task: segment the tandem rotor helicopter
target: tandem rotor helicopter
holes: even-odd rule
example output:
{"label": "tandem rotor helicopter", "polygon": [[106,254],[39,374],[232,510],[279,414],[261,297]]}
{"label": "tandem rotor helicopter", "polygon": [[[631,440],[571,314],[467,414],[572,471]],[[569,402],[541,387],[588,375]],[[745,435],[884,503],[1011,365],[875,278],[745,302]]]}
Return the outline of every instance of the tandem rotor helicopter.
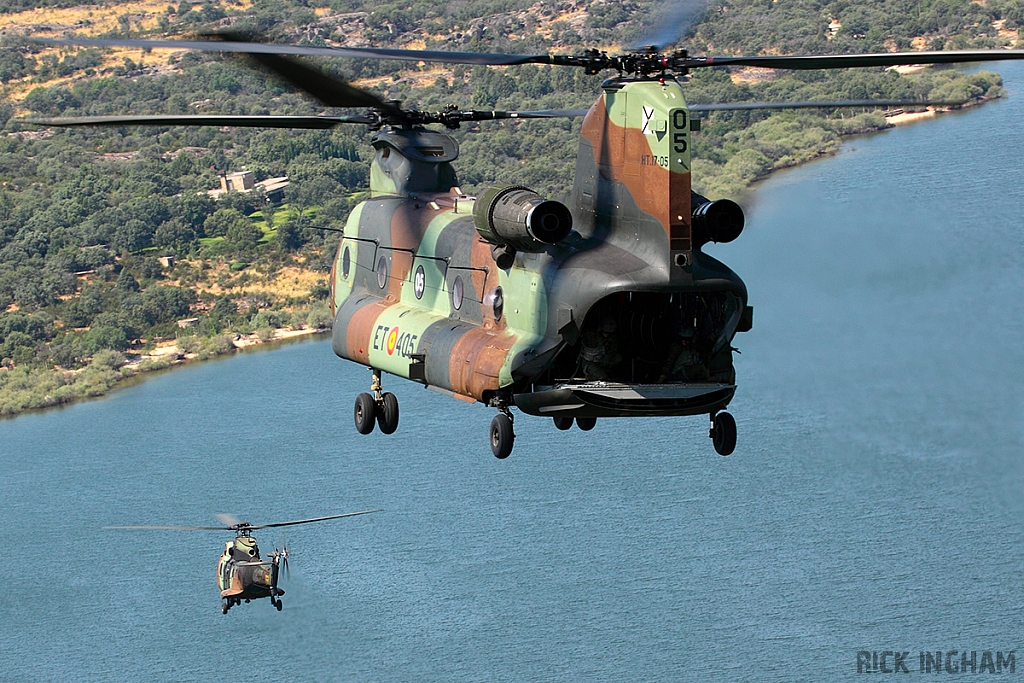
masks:
{"label": "tandem rotor helicopter", "polygon": [[[573,55],[522,55],[372,48],[318,47],[250,42],[235,34],[190,41],[150,40],[34,39],[46,43],[90,46],[193,49],[244,54],[326,106],[368,110],[351,116],[264,116],[156,115],[24,120],[46,126],[198,125],[325,129],[344,124],[364,124],[373,132],[369,199],[355,206],[343,231],[330,278],[334,353],[372,369],[371,391],[357,396],[353,415],[359,433],[394,433],[400,420],[397,397],[381,387],[383,372],[403,377],[453,397],[496,408],[488,435],[493,454],[503,459],[513,451],[513,406],[532,416],[551,417],[557,429],[593,429],[597,418],[709,415],[714,450],[726,456],[736,448],[736,423],[726,409],[736,391],[733,335],[751,330],[753,318],[744,281],[724,264],[702,251],[703,245],[736,240],[745,225],[742,209],[729,199],[711,200],[691,191],[691,134],[700,128],[692,113],[721,110],[900,105],[961,104],[948,102],[866,101],[686,104],[682,87],[691,69],[731,66],[808,70],[1024,59],[1024,50],[1000,50],[780,56],[690,56],[686,50],[669,50],[683,32],[675,26],[652,44],[611,55],[592,49]],[[297,59],[305,55],[501,66],[536,64],[582,68],[589,74],[612,72],[589,110],[505,111],[460,110],[453,105],[436,112],[408,109],[332,77]],[[456,129],[463,122],[584,116],[573,184],[565,204],[517,185],[498,185],[471,197],[463,194],[454,165],[460,151],[454,138],[427,125]]]}
{"label": "tandem rotor helicopter", "polygon": [[105,529],[235,531],[235,538],[225,543],[225,548],[217,563],[217,580],[222,600],[221,611],[226,615],[232,606],[269,596],[272,606],[281,611],[283,607],[281,596],[286,592],[278,586],[281,566],[289,574],[287,546],[272,551],[267,559],[262,558],[255,538],[251,533],[259,529],[282,527],[374,513],[381,510],[362,511],[280,523],[256,524],[238,520],[231,515],[221,514],[215,515],[225,526],[112,526]]}

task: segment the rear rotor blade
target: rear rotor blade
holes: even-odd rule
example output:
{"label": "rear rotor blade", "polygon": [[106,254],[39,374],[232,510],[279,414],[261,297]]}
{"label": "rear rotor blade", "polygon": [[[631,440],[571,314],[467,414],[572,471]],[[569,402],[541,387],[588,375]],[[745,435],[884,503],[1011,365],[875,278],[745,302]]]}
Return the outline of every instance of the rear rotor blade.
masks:
{"label": "rear rotor blade", "polygon": [[921,101],[899,100],[838,100],[832,101],[765,102],[745,103],[694,104],[687,106],[691,112],[729,111],[769,109],[839,108],[844,107],[888,107],[892,106],[911,107],[942,106],[954,106],[963,105],[966,101]]}
{"label": "rear rotor blade", "polygon": [[371,58],[396,60],[505,66],[532,63],[553,63],[550,55],[513,55],[493,53],[478,53],[376,48],[324,47],[258,43],[237,41],[201,40],[182,41],[166,40],[66,38],[57,39],[32,37],[31,41],[53,45],[72,45],[90,47],[131,47],[145,49],[193,49],[216,52],[226,52],[254,54]]}
{"label": "rear rotor blade", "polygon": [[[530,63],[575,66],[583,66],[591,74],[607,68],[631,70],[628,63],[636,58],[636,54],[610,57],[593,50],[581,55],[520,55],[370,48],[318,47],[217,40],[180,41],[158,40],[66,38],[62,39],[30,38],[34,42],[55,45],[72,45],[98,47],[118,47],[186,49],[254,54],[349,57],[504,66]],[[689,56],[681,55],[659,56],[652,64],[677,71],[716,66],[750,66],[768,68],[803,70],[994,61],[1024,59],[1024,50],[965,50],[957,51],[899,52],[844,55],[742,56]]]}
{"label": "rear rotor blade", "polygon": [[646,34],[630,49],[637,50],[649,47],[654,47],[659,51],[676,44],[695,22],[706,7],[706,0],[676,0],[669,6],[662,8],[660,12],[656,9],[656,22],[658,26]]}
{"label": "rear rotor blade", "polygon": [[361,515],[373,513],[381,511],[380,509],[362,511],[322,517],[278,523],[254,525],[246,527],[251,530],[255,530],[265,528],[271,528],[288,526],[328,520]]}
{"label": "rear rotor blade", "polygon": [[685,68],[695,68],[717,66],[749,66],[767,68],[803,70],[928,64],[961,63],[1024,59],[1024,50],[964,50],[954,51],[903,52],[848,55],[745,56],[731,57],[692,57],[679,61],[676,65]]}
{"label": "rear rotor blade", "polygon": [[313,129],[329,129],[343,123],[356,123],[370,125],[376,122],[376,118],[365,116],[336,117],[326,116],[247,116],[223,115],[144,115],[134,116],[87,117],[42,119],[16,119],[22,123],[52,127],[141,125],[166,126],[220,126]]}
{"label": "rear rotor blade", "polygon": [[152,116],[102,116],[61,119],[15,119],[21,123],[30,123],[36,126],[53,126],[64,128],[75,126],[234,126],[244,128],[291,128],[328,129],[344,123],[358,123],[370,125],[377,121],[372,117],[360,116],[258,116],[154,115]]}

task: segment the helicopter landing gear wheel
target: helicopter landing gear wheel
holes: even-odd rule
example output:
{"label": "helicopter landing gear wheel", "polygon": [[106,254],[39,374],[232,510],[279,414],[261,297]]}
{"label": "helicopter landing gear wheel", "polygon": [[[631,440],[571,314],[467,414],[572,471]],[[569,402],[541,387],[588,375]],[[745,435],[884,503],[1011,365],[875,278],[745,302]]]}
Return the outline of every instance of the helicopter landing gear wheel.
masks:
{"label": "helicopter landing gear wheel", "polygon": [[230,608],[230,603],[226,601],[221,603],[223,604],[221,606],[222,614],[227,614]]}
{"label": "helicopter landing gear wheel", "polygon": [[725,411],[716,413],[712,417],[712,424],[709,436],[712,438],[715,450],[722,456],[728,456],[735,450],[737,435],[737,430],[735,421],[731,414]]}
{"label": "helicopter landing gear wheel", "polygon": [[358,432],[365,435],[372,432],[376,421],[376,404],[372,395],[364,392],[358,395],[355,402],[354,415],[355,425]]}
{"label": "helicopter landing gear wheel", "polygon": [[283,608],[283,602],[279,599],[277,599],[272,602],[272,605],[278,610],[276,611],[281,611]]}
{"label": "helicopter landing gear wheel", "polygon": [[580,418],[576,418],[576,423],[579,428],[583,431],[589,431],[593,429],[596,425],[596,418],[590,417],[584,417]]}
{"label": "helicopter landing gear wheel", "polygon": [[490,441],[492,452],[497,459],[506,459],[510,454],[513,448],[515,435],[514,434],[512,416],[504,411],[496,415],[492,420],[490,427]]}
{"label": "helicopter landing gear wheel", "polygon": [[397,398],[393,393],[384,393],[377,407],[377,421],[380,431],[385,434],[393,434],[397,429],[399,421],[399,406]]}
{"label": "helicopter landing gear wheel", "polygon": [[556,428],[563,431],[571,429],[574,421],[572,417],[553,417],[553,421]]}

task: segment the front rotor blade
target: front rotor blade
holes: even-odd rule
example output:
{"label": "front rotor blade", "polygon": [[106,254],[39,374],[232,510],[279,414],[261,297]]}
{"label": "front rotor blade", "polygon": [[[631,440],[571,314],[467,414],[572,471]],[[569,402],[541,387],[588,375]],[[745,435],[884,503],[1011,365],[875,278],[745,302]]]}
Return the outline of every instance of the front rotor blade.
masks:
{"label": "front rotor blade", "polygon": [[493,113],[502,115],[494,118],[508,118],[512,119],[517,118],[568,118],[585,116],[590,109],[564,109],[562,110],[538,110],[495,112]]}
{"label": "front rotor blade", "polygon": [[1024,50],[966,50],[960,51],[899,52],[850,55],[747,56],[731,57],[692,57],[678,62],[677,66],[685,68],[696,68],[716,66],[749,66],[765,68],[804,70],[907,65],[979,62],[1024,59]]}
{"label": "front rotor blade", "polygon": [[145,115],[139,116],[84,117],[43,119],[17,119],[17,121],[34,125],[59,127],[94,126],[150,125],[159,126],[223,126],[308,129],[329,129],[343,123],[371,124],[375,122],[375,118],[364,116],[339,117],[319,116],[246,116],[224,115]]}
{"label": "front rotor blade", "polygon": [[439,122],[448,125],[452,122],[483,121],[514,119],[535,119],[568,118],[577,117],[586,115],[588,109],[573,109],[571,110],[543,110],[521,111],[491,111],[469,110],[447,110],[431,115],[432,119],[428,122]]}
{"label": "front rotor blade", "polygon": [[401,110],[394,105],[386,102],[370,92],[362,90],[296,60],[278,55],[259,53],[248,55],[258,63],[298,89],[312,96],[327,106],[336,107],[363,107],[379,109],[397,115]]}
{"label": "front rotor blade", "polygon": [[846,107],[880,107],[897,106],[914,107],[937,106],[954,106],[963,105],[966,101],[920,101],[898,100],[839,100],[831,101],[766,102],[743,103],[697,104],[688,105],[688,109],[693,112],[729,111],[771,109],[837,108]]}
{"label": "front rotor blade", "polygon": [[200,530],[223,531],[233,530],[228,527],[216,526],[218,527],[190,526],[107,526],[102,529],[116,529],[139,530]]}
{"label": "front rotor blade", "polygon": [[159,40],[68,38],[57,39],[47,38],[29,38],[34,42],[53,45],[71,45],[91,47],[129,47],[145,49],[195,49],[204,51],[278,55],[370,58],[382,59],[505,66],[532,63],[555,63],[550,55],[514,55],[491,53],[478,53],[376,48],[321,47],[211,40],[187,41]]}
{"label": "front rotor blade", "polygon": [[367,514],[382,511],[379,509],[374,509],[350,513],[293,521],[281,523],[254,525],[247,527],[251,530],[288,526],[341,518]]}

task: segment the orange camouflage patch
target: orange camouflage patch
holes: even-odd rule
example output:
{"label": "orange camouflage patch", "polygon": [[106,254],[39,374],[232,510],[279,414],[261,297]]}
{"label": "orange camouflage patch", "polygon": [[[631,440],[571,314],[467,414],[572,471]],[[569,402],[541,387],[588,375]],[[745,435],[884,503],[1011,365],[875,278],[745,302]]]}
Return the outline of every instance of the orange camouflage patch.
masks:
{"label": "orange camouflage patch", "polygon": [[450,355],[450,383],[452,391],[471,396],[479,400],[484,400],[484,393],[499,389],[499,375],[508,353],[515,341],[515,336],[507,334],[498,334],[478,328],[464,334],[455,345]]}

